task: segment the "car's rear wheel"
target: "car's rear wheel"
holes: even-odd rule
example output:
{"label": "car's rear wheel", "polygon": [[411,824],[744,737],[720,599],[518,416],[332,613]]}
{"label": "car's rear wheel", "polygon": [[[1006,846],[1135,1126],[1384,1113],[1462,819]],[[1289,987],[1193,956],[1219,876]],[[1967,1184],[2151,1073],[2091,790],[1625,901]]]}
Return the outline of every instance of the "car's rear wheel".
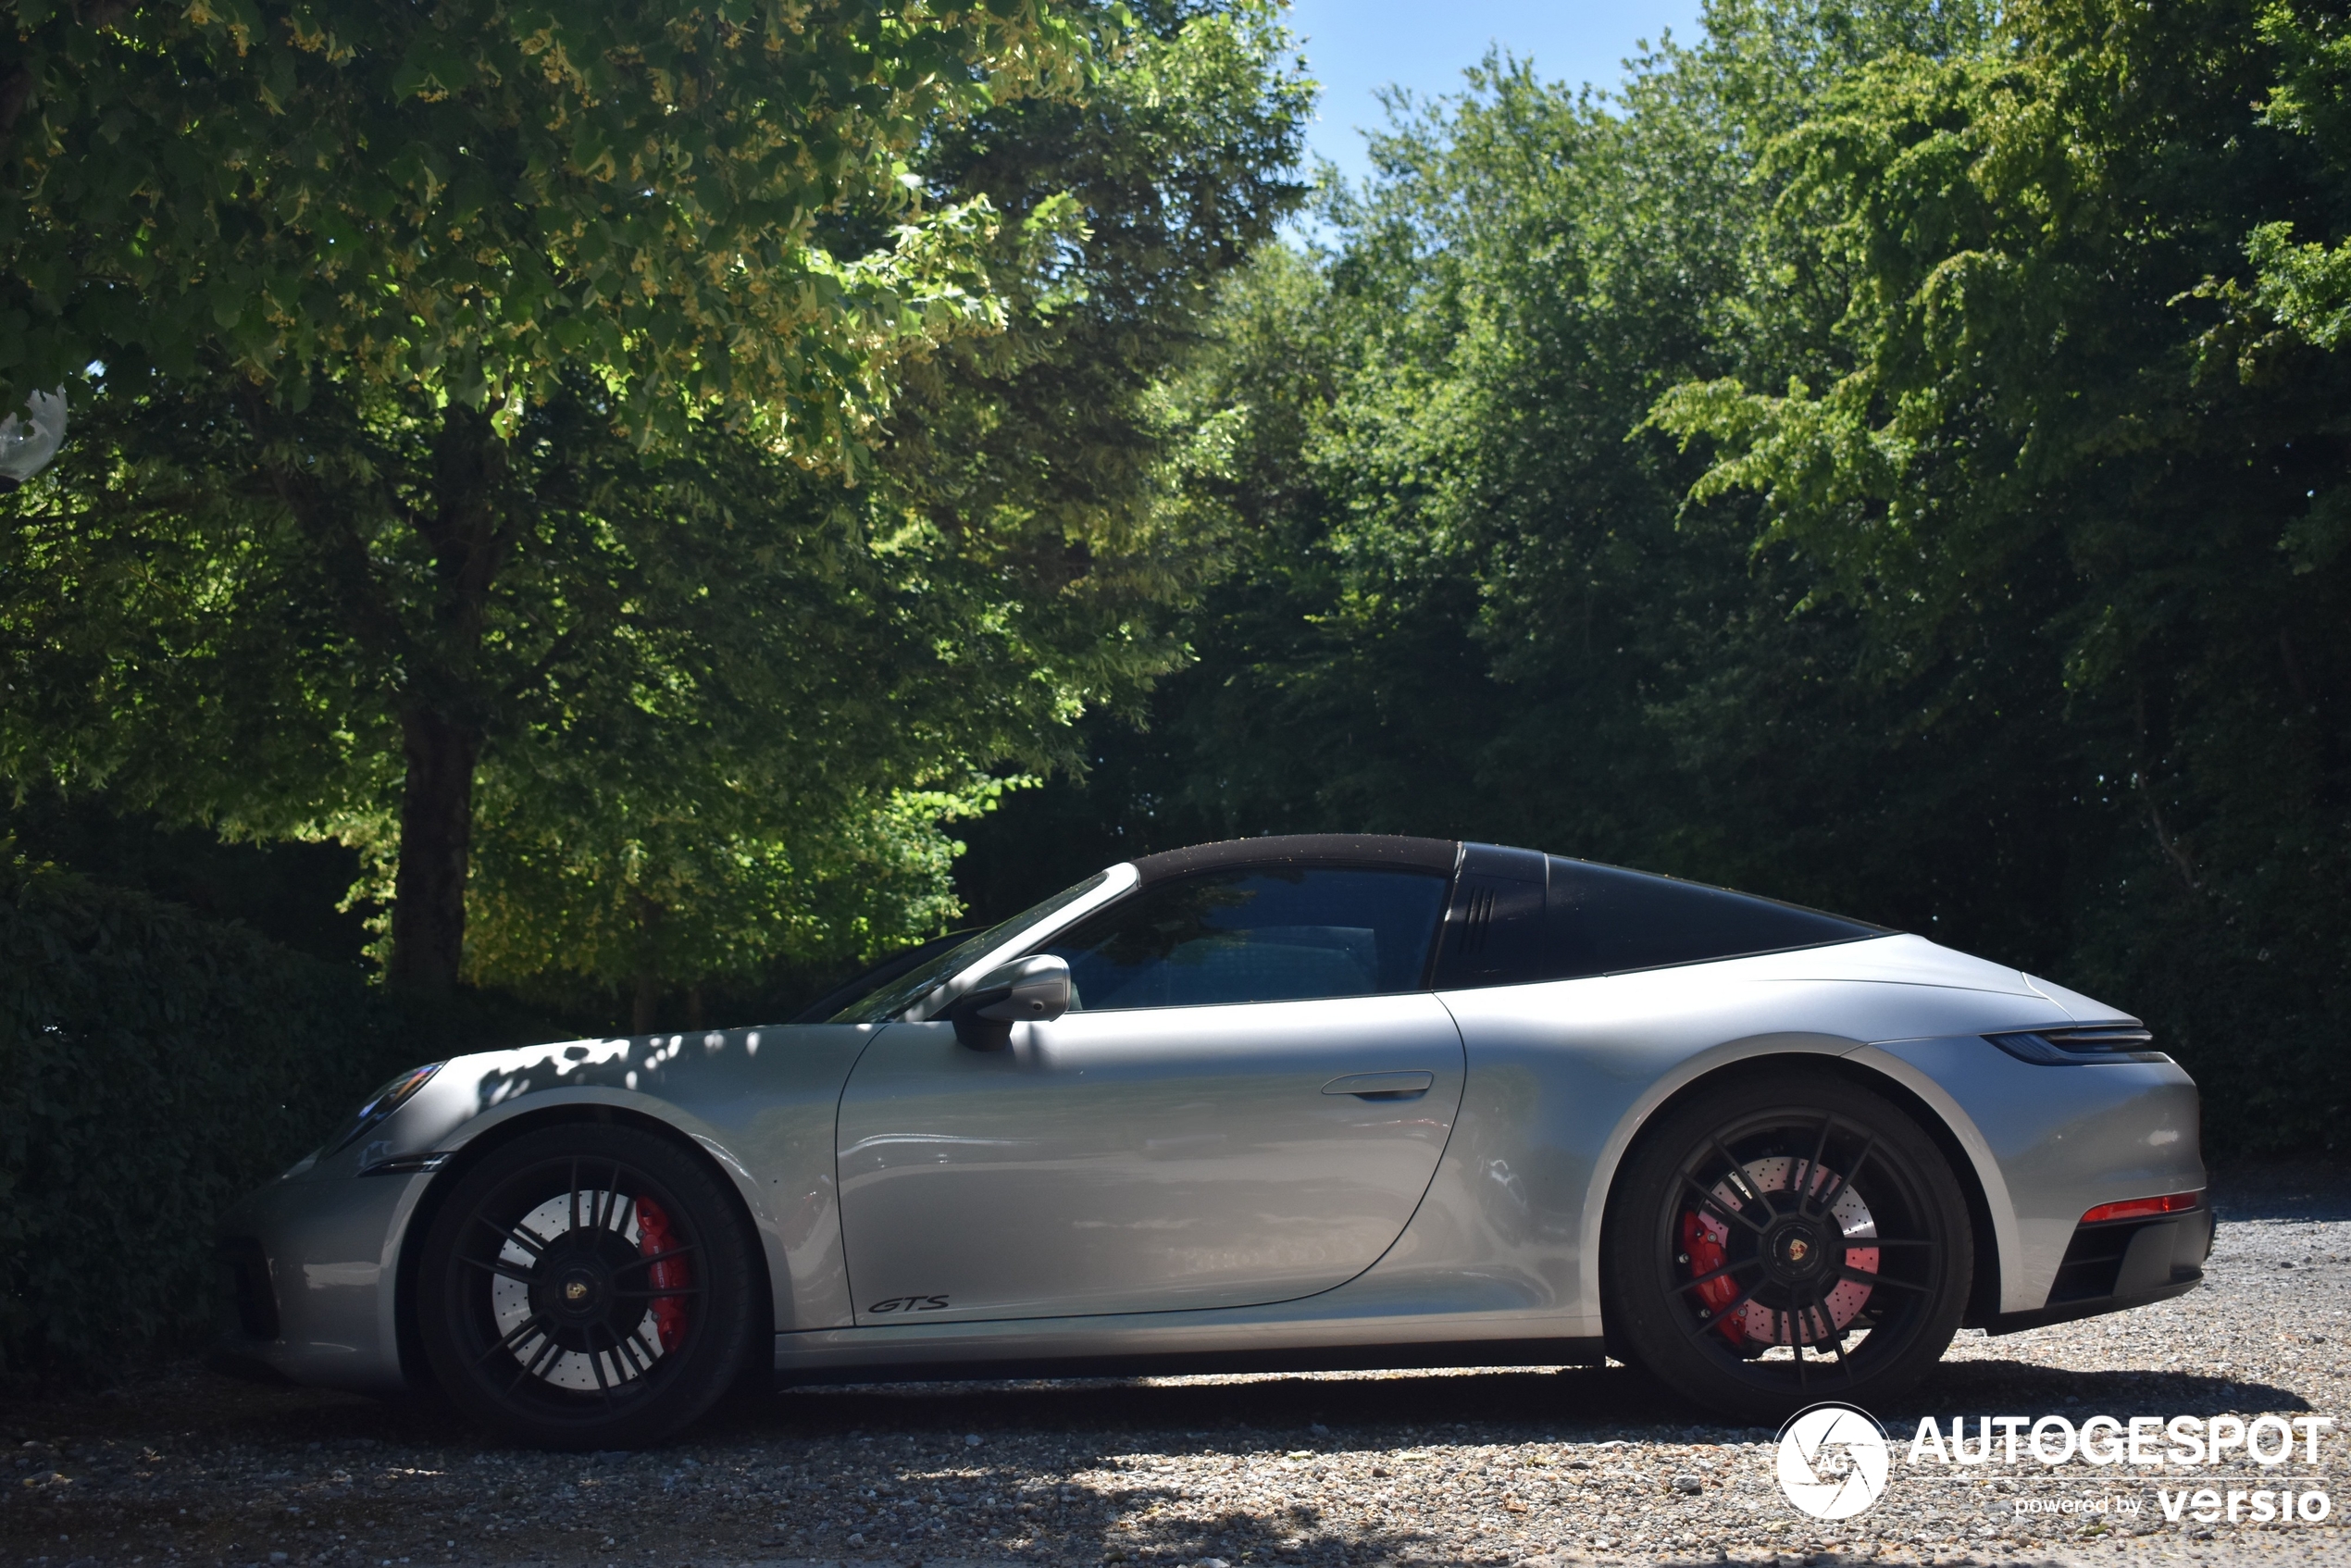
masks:
{"label": "car's rear wheel", "polygon": [[718,1177],[695,1155],[654,1133],[621,1126],[567,1124],[521,1135],[464,1173],[440,1207],[424,1242],[416,1302],[418,1336],[441,1388],[460,1409],[487,1425],[540,1446],[574,1449],[636,1447],[663,1438],[704,1412],[730,1384],[751,1351],[753,1251]]}
{"label": "car's rear wheel", "polygon": [[1611,1345],[1690,1400],[1736,1419],[1770,1422],[1822,1399],[1867,1402],[1906,1388],[1938,1360],[1959,1326],[1972,1278],[1972,1239],[1963,1193],[1943,1151],[1910,1116],[1886,1098],[1830,1072],[1797,1067],[1770,1077],[1747,1074],[1702,1090],[1646,1131],[1615,1186],[1604,1241],[1605,1309]]}

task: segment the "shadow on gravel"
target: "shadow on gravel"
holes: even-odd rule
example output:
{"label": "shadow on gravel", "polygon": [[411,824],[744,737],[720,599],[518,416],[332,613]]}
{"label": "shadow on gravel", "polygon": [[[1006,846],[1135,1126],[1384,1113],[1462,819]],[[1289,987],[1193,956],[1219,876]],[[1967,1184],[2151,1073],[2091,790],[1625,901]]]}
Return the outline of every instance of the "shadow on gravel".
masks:
{"label": "shadow on gravel", "polygon": [[[1191,1447],[1293,1448],[1322,1441],[1313,1425],[1393,1442],[1515,1442],[1548,1437],[1588,1440],[1621,1435],[1710,1441],[1757,1432],[1723,1427],[1635,1371],[1614,1366],[1549,1371],[1465,1371],[1335,1378],[1265,1376],[1243,1382],[1088,1380],[870,1385],[800,1388],[732,1397],[679,1440],[686,1445],[730,1445],[897,1433],[934,1435],[959,1442],[964,1433],[1016,1436],[1102,1451],[1122,1433],[1146,1433],[1174,1452]],[[0,1401],[0,1426],[22,1437],[132,1437],[158,1432],[195,1433],[219,1443],[476,1449],[501,1447],[434,1400],[375,1400],[359,1396],[248,1385],[194,1372],[138,1389],[136,1397],[102,1394],[63,1401]]]}
{"label": "shadow on gravel", "polygon": [[[1523,1442],[1535,1439],[1725,1442],[1769,1437],[1764,1429],[1726,1425],[1627,1367],[1535,1371],[1463,1371],[1342,1377],[1263,1376],[1245,1381],[1093,1380],[865,1385],[802,1388],[732,1398],[683,1439],[691,1444],[731,1445],[880,1434],[1014,1435],[1102,1450],[1125,1433],[1150,1434],[1153,1446],[1173,1452],[1200,1448],[1324,1446],[1318,1424],[1345,1444]],[[8,1427],[92,1437],[192,1427],[218,1441],[336,1445],[358,1443],[465,1449],[499,1446],[438,1404],[239,1385],[201,1375],[134,1400],[96,1397],[44,1411],[9,1410]],[[1915,1392],[1877,1414],[1890,1425],[1911,1425],[1921,1414],[2248,1413],[2309,1411],[2304,1397],[2273,1385],[2200,1374],[2075,1372],[2012,1360],[1947,1362]]]}
{"label": "shadow on gravel", "polygon": [[[1064,1508],[1022,1556],[1059,1563],[1188,1564],[1202,1558],[1302,1564],[1511,1563],[1549,1549],[1584,1550],[1585,1530],[1572,1515],[1525,1520],[1536,1545],[1493,1552],[1463,1545],[1456,1514],[1425,1512],[1426,1501],[1391,1509],[1367,1494],[1330,1493],[1303,1475],[1300,1492],[1274,1506],[1187,1517],[1185,1483],[1166,1484],[1146,1469],[1097,1469],[1113,1455],[1277,1454],[1565,1440],[1747,1440],[1768,1434],[1711,1425],[1641,1375],[1621,1367],[1531,1371],[1468,1371],[1323,1378],[1273,1375],[1239,1382],[1109,1379],[821,1387],[733,1400],[696,1434],[716,1447],[865,1438],[913,1475],[981,1468],[993,1487],[1063,1470],[1092,1473],[1062,1487]],[[992,1561],[1001,1554],[965,1545],[944,1554]],[[892,1541],[869,1538],[864,1549],[889,1560]]]}
{"label": "shadow on gravel", "polygon": [[2073,1371],[2007,1360],[1946,1362],[1896,1408],[1872,1412],[1889,1424],[1911,1425],[1919,1415],[2060,1414],[2078,1422],[2089,1415],[2253,1413],[2309,1411],[2312,1407],[2301,1394],[2270,1384],[2194,1373]]}
{"label": "shadow on gravel", "polygon": [[782,1423],[807,1437],[856,1430],[1011,1430],[1034,1435],[1186,1432],[1228,1443],[1237,1433],[1280,1433],[1302,1438],[1313,1425],[1424,1430],[1432,1440],[1462,1441],[1458,1428],[1469,1428],[1506,1442],[1596,1425],[1614,1428],[1713,1423],[1636,1371],[1614,1366],[1539,1371],[1467,1371],[1342,1377],[1264,1376],[1243,1382],[1101,1379],[1004,1383],[871,1385],[791,1389],[766,1400],[738,1400],[707,1431],[710,1437]]}
{"label": "shadow on gravel", "polygon": [[250,1384],[184,1367],[161,1379],[118,1389],[46,1398],[18,1395],[0,1400],[0,1432],[22,1439],[143,1438],[152,1434],[196,1436],[217,1443],[364,1445],[371,1444],[471,1448],[486,1447],[482,1435],[440,1401],[426,1399],[379,1400],[351,1394]]}

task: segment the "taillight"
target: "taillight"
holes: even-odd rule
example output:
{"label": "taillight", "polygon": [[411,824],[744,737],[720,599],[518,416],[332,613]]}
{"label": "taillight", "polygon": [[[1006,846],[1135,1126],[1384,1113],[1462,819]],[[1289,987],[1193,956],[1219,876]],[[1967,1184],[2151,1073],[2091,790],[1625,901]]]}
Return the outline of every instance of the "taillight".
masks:
{"label": "taillight", "polygon": [[2011,1055],[2037,1065],[2077,1064],[2100,1062],[2164,1062],[2170,1059],[2152,1048],[2152,1033],[2140,1026],[2102,1025],[2055,1027],[2037,1030],[1987,1035],[1985,1039]]}
{"label": "taillight", "polygon": [[2086,1212],[2082,1217],[2081,1224],[2154,1217],[2193,1210],[2199,1205],[2201,1192],[2186,1192],[2164,1196],[2123,1201],[2098,1205]]}

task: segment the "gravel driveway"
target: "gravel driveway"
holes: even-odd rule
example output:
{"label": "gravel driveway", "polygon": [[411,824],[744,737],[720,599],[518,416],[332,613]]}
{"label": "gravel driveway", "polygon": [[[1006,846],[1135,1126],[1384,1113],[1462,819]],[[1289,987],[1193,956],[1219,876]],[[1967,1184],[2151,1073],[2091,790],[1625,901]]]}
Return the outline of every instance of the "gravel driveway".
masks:
{"label": "gravel driveway", "polygon": [[[1963,1337],[1932,1383],[1901,1409],[1876,1411],[1897,1440],[1895,1478],[1873,1508],[1841,1525],[1806,1520],[1778,1492],[1771,1432],[1710,1423],[1624,1368],[867,1387],[738,1400],[688,1440],[654,1451],[566,1457],[500,1450],[431,1409],[237,1385],[192,1369],[96,1397],[0,1404],[15,1475],[0,1505],[0,1556],[27,1564],[552,1564],[653,1568],[724,1563],[1140,1565],[1438,1563],[1779,1562],[2351,1563],[2341,1515],[2293,1526],[2166,1522],[2153,1487],[2071,1465],[2058,1483],[2030,1461],[1923,1477],[1902,1466],[1920,1418],[1987,1415],[2332,1415],[2351,1428],[2351,1172],[2267,1170],[2218,1185],[2220,1238],[2207,1288],[2152,1310],[1996,1339]],[[2319,1464],[2283,1467],[2351,1510],[2351,1430],[2324,1438]],[[2140,1500],[2140,1514],[2019,1514],[2019,1500]]]}

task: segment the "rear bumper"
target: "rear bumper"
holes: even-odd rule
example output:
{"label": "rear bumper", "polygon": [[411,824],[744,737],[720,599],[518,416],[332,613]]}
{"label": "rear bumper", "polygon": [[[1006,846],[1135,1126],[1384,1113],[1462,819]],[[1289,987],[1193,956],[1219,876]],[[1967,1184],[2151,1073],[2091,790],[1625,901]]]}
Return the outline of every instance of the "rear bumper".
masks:
{"label": "rear bumper", "polygon": [[2069,1251],[2083,1215],[2101,1204],[2155,1194],[2201,1191],[2208,1186],[2199,1149],[2200,1108],[2194,1080],[2169,1060],[2050,1066],[2022,1062],[1977,1035],[1889,1042],[1851,1052],[1847,1060],[1882,1070],[1919,1094],[1946,1123],[1975,1169],[1997,1259],[1997,1292],[1968,1324],[1985,1326],[2056,1306]]}
{"label": "rear bumper", "polygon": [[2172,1217],[2078,1226],[2046,1303],[2037,1309],[2002,1313],[1985,1325],[1988,1334],[1998,1335],[2134,1308],[2182,1295],[2203,1282],[2202,1266],[2211,1249],[2214,1231],[2211,1210],[2201,1207]]}

